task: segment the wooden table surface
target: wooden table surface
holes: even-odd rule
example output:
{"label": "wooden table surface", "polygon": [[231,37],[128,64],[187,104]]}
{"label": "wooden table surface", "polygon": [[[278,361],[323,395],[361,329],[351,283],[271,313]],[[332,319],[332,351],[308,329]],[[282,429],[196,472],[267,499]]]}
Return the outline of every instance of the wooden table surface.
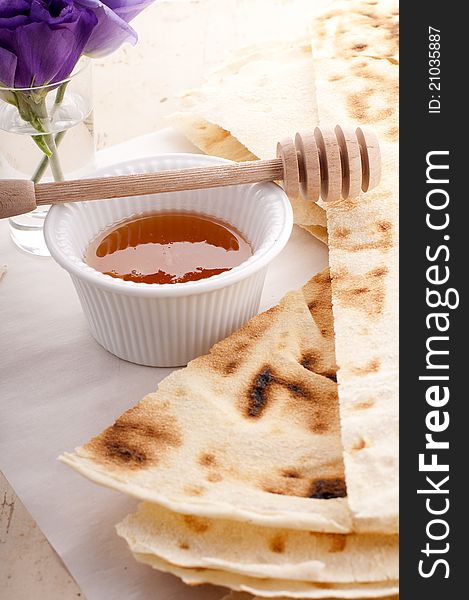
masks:
{"label": "wooden table surface", "polygon": [[65,567],[15,493],[0,471],[0,598],[4,600],[32,600],[36,598],[43,600],[72,600],[83,599],[83,595],[78,586]]}
{"label": "wooden table surface", "polygon": [[[134,48],[126,45],[109,57],[95,61],[94,72],[95,120],[97,145],[100,149],[166,126],[165,116],[173,112],[177,102],[175,98],[177,93],[200,84],[206,71],[224,60],[237,48],[256,43],[273,43],[279,40],[308,35],[308,14],[329,0],[228,0],[158,0],[136,19],[133,24],[139,34],[139,44]],[[0,600],[69,600],[83,598],[81,591],[0,471]]]}

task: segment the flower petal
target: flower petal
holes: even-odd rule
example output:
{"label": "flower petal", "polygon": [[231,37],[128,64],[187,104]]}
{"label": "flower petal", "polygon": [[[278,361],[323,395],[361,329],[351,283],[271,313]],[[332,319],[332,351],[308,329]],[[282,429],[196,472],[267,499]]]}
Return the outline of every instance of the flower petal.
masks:
{"label": "flower petal", "polygon": [[0,47],[0,86],[7,87],[13,87],[15,82],[15,74],[17,63],[17,59],[16,55],[15,55],[4,48]]}
{"label": "flower petal", "polygon": [[104,3],[110,8],[119,16],[127,22],[131,20],[147,7],[155,1],[153,0],[103,0]]}
{"label": "flower petal", "polygon": [[13,30],[1,30],[0,35],[0,45],[16,56],[17,61],[14,79],[14,86],[18,88],[27,88],[56,82],[65,78],[71,73],[83,50],[97,21],[95,15],[90,11],[80,11],[78,18],[75,22],[65,24],[60,27],[55,27],[43,22],[36,22],[21,26]]}
{"label": "flower petal", "polygon": [[21,14],[28,14],[30,8],[31,0],[0,0],[0,18],[11,18]]}
{"label": "flower petal", "polygon": [[85,53],[94,57],[104,56],[112,52],[125,42],[129,42],[135,44],[137,40],[137,35],[134,29],[128,23],[102,2],[94,0],[75,0],[76,3],[88,8],[92,8],[95,14],[98,19],[98,23],[93,32],[85,48]]}
{"label": "flower petal", "polygon": [[64,50],[74,44],[74,34],[67,29],[59,29],[52,33],[47,23],[31,23],[23,27],[18,28],[15,32],[18,61],[15,79],[15,87],[24,88],[46,84],[52,81],[64,64]]}
{"label": "flower petal", "polygon": [[21,25],[27,24],[30,20],[28,16],[24,15],[17,15],[10,17],[3,17],[0,13],[0,30],[8,28],[9,29],[14,29]]}

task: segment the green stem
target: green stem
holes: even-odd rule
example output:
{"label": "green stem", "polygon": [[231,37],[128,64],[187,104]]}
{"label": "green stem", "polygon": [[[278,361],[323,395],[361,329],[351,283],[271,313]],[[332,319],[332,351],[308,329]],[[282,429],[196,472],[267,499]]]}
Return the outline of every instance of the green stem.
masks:
{"label": "green stem", "polygon": [[[63,101],[69,81],[62,83],[57,90],[55,100],[50,113],[50,119],[53,120],[55,114]],[[34,183],[39,183],[43,176],[49,164],[50,153],[44,152],[44,156],[33,175],[31,179]],[[67,130],[63,130],[56,134],[55,139],[56,148],[58,148]]]}
{"label": "green stem", "polygon": [[64,98],[67,87],[70,82],[71,81],[65,81],[65,82],[61,84],[57,90],[55,99],[54,104],[52,108],[51,115],[52,119],[56,111],[62,102]]}
{"label": "green stem", "polygon": [[[31,179],[35,183],[39,183],[48,167],[49,163],[49,158],[46,152],[38,166]],[[57,149],[65,135],[66,131],[67,130],[63,130],[56,134],[55,138],[55,142]],[[34,136],[34,138],[41,137],[39,136]]]}
{"label": "green stem", "polygon": [[39,132],[45,131],[42,137],[52,154],[48,157],[52,173],[55,181],[64,181],[64,176],[60,162],[56,144],[53,134],[49,133],[51,126],[50,118],[47,111],[45,100],[43,98],[36,106],[35,114],[40,124],[40,128],[36,126],[35,122],[32,123]]}

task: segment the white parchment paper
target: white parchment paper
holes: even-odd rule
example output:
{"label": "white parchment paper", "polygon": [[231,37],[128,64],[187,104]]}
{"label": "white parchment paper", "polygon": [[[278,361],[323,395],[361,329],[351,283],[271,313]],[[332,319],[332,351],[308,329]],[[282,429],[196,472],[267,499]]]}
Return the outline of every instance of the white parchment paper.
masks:
{"label": "white parchment paper", "polygon": [[[113,422],[115,418],[155,388],[157,384],[171,370],[143,367],[128,363],[113,356],[100,347],[89,334],[86,322],[68,274],[49,258],[33,257],[19,251],[9,239],[7,221],[0,221],[0,264],[7,264],[8,270],[0,282],[0,467],[82,589],[87,600],[215,600],[223,595],[223,589],[207,586],[191,589],[172,576],[162,574],[135,562],[128,551],[125,542],[115,534],[114,525],[136,507],[137,501],[93,484],[56,461],[59,454],[81,444]],[[327,264],[327,248],[300,228],[295,228],[288,246],[270,267],[262,299],[261,310],[275,304],[286,291],[299,287]],[[101,152],[98,159],[100,166],[140,156],[172,151],[195,151],[186,141],[170,130],[164,130]]]}

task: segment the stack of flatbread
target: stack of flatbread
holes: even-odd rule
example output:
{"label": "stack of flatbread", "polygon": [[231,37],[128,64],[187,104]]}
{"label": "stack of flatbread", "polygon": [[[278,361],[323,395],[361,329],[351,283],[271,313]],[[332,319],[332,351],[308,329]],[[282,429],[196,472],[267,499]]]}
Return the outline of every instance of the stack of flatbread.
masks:
{"label": "stack of flatbread", "polygon": [[272,48],[249,48],[212,76],[203,87],[183,96],[181,112],[172,119],[202,150],[237,160],[270,156],[278,138],[316,125],[355,122],[373,126],[380,137],[384,162],[382,183],[375,191],[356,199],[318,206],[292,198],[296,222],[329,243],[330,268],[314,277],[300,290],[288,293],[278,305],[252,319],[244,327],[160,383],[158,389],[120,417],[110,428],[61,459],[94,481],[142,500],[137,510],[116,527],[137,560],[176,575],[190,585],[210,583],[235,590],[226,599],[261,597],[292,598],[394,598],[398,588],[397,373],[397,78],[396,3],[360,0],[338,3],[313,23],[313,41]]}

